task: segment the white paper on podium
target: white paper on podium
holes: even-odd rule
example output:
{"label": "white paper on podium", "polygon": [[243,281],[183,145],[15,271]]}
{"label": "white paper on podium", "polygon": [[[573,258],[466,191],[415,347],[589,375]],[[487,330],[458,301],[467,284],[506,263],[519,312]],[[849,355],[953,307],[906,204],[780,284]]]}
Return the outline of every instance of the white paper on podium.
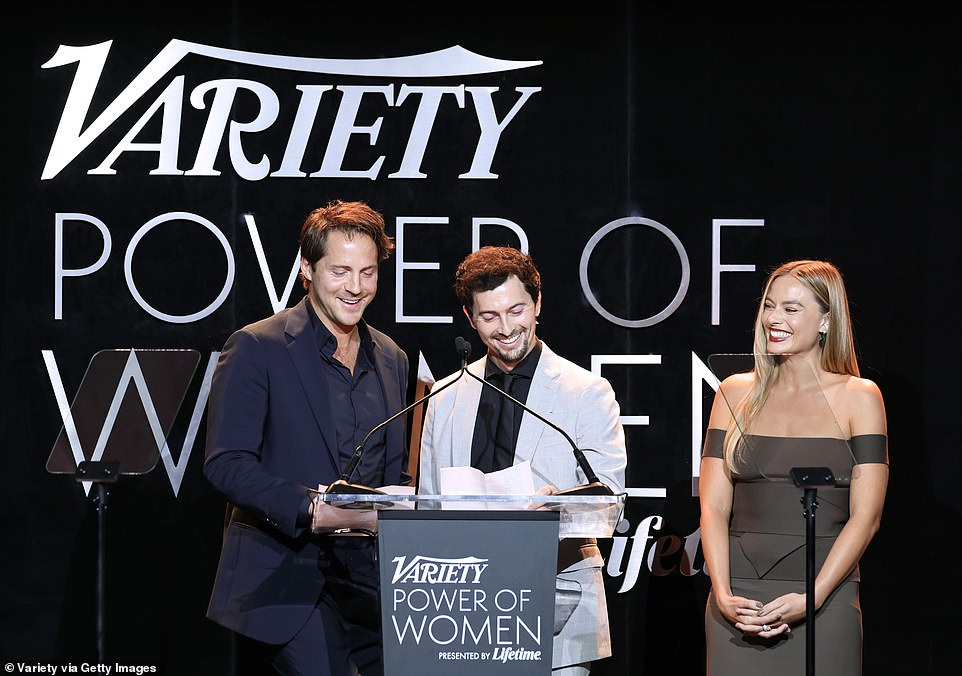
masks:
{"label": "white paper on podium", "polygon": [[[389,495],[415,495],[415,487],[411,485],[389,485],[377,488],[379,492]],[[317,490],[318,493],[323,493],[327,490],[328,486],[319,483]]]}
{"label": "white paper on podium", "polygon": [[[441,468],[439,478],[441,495],[531,495],[535,492],[533,475],[529,460],[502,470],[486,474],[475,468],[468,466]],[[514,509],[527,508],[525,503],[498,502],[489,504],[484,502],[472,503],[464,502],[457,505],[442,504],[442,508],[451,509]]]}
{"label": "white paper on podium", "polygon": [[381,486],[377,490],[387,495],[415,495],[415,487],[413,486],[397,485]]}

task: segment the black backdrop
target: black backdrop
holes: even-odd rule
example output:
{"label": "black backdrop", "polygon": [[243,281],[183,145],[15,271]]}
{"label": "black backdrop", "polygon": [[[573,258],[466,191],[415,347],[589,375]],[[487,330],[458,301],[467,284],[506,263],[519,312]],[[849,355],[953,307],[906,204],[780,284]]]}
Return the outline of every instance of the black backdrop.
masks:
{"label": "black backdrop", "polygon": [[[539,334],[557,351],[588,368],[599,354],[626,416],[647,416],[647,424],[628,425],[629,485],[635,489],[606,571],[615,655],[597,666],[596,674],[698,674],[704,662],[702,611],[708,584],[699,550],[693,462],[712,388],[702,378],[709,354],[749,350],[752,315],[767,270],[789,258],[817,257],[838,263],[848,281],[863,372],[879,382],[887,402],[893,474],[882,529],[862,562],[866,673],[955,673],[962,662],[951,647],[958,568],[960,360],[952,337],[959,335],[960,101],[959,9],[947,5],[735,4],[594,3],[589,9],[537,3],[419,4],[250,3],[235,1],[109,9],[93,5],[13,10],[5,22],[3,308],[0,318],[3,510],[7,545],[1,558],[0,656],[7,663],[94,663],[94,515],[89,497],[70,477],[47,473],[46,460],[63,424],[56,391],[72,399],[95,352],[115,348],[192,348],[202,361],[171,436],[170,456],[146,476],[125,478],[112,490],[107,518],[107,661],[177,674],[228,673],[228,636],[203,617],[219,546],[224,503],[202,479],[203,429],[194,437],[190,422],[208,360],[234,328],[272,313],[271,293],[282,297],[305,213],[333,198],[364,199],[383,212],[393,235],[403,229],[403,254],[382,266],[379,295],[367,317],[439,377],[457,367],[452,338],[470,334],[450,288],[455,265],[471,249],[472,219],[503,219],[521,227],[545,281]],[[62,168],[43,178],[59,124],[87,130],[172,39],[247,53],[351,61],[424,54],[456,45],[486,57],[539,64],[441,76],[315,73],[192,53],[170,66]],[[326,84],[297,176],[243,177],[229,147],[230,126],[218,131],[212,93],[195,106],[190,92],[232,78],[247,82],[227,114],[231,122],[250,123],[276,95],[277,119],[263,130],[237,134],[248,163],[266,157],[274,173],[290,146],[305,138],[291,130],[303,97]],[[61,46],[86,47],[113,40],[85,117],[64,113],[78,70],[72,63],[44,68]],[[423,94],[399,100],[402,87],[465,87],[462,107],[451,92],[442,96],[417,168],[401,170]],[[363,128],[382,118],[376,136],[351,135],[341,163],[317,176],[350,86],[383,88],[365,95],[352,123]],[[499,121],[523,97],[518,88],[536,88],[503,127],[485,179],[469,176],[480,139],[478,112],[488,91]],[[520,243],[510,227],[483,226],[481,243]],[[579,278],[583,252],[598,232],[621,219],[636,219],[599,239]],[[254,220],[272,287],[268,291],[245,218]],[[63,232],[61,270],[98,269],[58,279],[57,231]],[[331,174],[368,169],[385,158],[372,178]],[[208,170],[198,159],[205,140],[214,143]],[[232,267],[234,280],[222,301],[215,302]],[[143,225],[181,211],[145,233]],[[411,317],[453,317],[444,324]]]}

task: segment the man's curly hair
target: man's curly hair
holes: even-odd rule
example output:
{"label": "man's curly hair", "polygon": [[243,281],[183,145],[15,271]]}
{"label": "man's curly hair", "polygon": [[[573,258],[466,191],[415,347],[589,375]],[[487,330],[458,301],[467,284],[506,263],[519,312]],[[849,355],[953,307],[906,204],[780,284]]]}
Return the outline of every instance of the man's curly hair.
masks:
{"label": "man's curly hair", "polygon": [[473,298],[476,293],[493,290],[503,284],[509,277],[514,276],[519,279],[534,302],[538,300],[541,289],[541,281],[540,274],[530,256],[515,248],[486,246],[467,256],[458,267],[455,276],[455,291],[460,302],[467,310],[469,314],[473,314]]}

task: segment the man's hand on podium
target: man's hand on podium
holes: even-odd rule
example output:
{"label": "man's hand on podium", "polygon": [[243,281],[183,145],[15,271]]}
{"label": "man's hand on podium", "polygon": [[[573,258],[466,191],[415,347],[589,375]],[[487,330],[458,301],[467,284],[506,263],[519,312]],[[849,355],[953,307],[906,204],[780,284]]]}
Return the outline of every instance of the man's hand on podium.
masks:
{"label": "man's hand on podium", "polygon": [[[355,509],[343,509],[319,499],[319,495],[315,494],[312,499],[310,512],[311,516],[311,531],[316,534],[367,535],[373,535],[377,530],[377,514],[375,509]],[[319,486],[319,491],[323,492],[326,486]]]}

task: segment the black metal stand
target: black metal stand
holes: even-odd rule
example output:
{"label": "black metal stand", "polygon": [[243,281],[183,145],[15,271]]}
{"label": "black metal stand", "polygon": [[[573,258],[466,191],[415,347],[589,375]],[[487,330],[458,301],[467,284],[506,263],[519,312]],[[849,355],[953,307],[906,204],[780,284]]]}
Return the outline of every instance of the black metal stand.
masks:
{"label": "black metal stand", "polygon": [[105,664],[105,554],[105,515],[109,493],[105,484],[116,483],[120,476],[120,463],[116,461],[83,461],[78,466],[74,478],[79,482],[90,481],[96,488],[96,494],[93,499],[97,513],[96,619],[96,632],[97,656],[100,664]]}
{"label": "black metal stand", "polygon": [[[106,664],[105,653],[105,517],[110,484],[116,483],[123,476],[143,475],[153,470],[161,456],[167,437],[176,420],[200,360],[200,352],[187,349],[130,349],[100,349],[91,359],[68,415],[62,412],[64,423],[47,460],[46,469],[52,474],[72,476],[78,483],[88,482],[96,489],[89,494],[97,512],[96,631],[97,652],[101,665]],[[210,363],[205,378],[209,377],[214,364]],[[163,432],[163,440],[157,439],[159,430]]]}
{"label": "black metal stand", "polygon": [[817,497],[817,487],[837,485],[831,469],[822,467],[800,467],[791,469],[790,474],[796,486],[805,490],[801,501],[804,507],[803,515],[806,520],[806,676],[815,676],[815,625],[814,590],[816,559],[815,554],[815,513],[818,506]]}

